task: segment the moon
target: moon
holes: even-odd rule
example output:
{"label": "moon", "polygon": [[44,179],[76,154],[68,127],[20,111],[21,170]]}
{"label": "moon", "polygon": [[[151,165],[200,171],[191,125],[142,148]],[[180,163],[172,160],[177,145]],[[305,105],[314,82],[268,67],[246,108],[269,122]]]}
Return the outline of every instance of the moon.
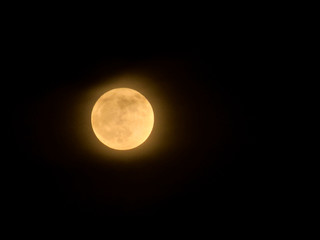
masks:
{"label": "moon", "polygon": [[151,133],[154,125],[154,114],[153,109],[150,103],[142,94],[135,90],[128,88],[115,88],[103,94],[96,102],[92,110],[91,117],[91,122],[93,130],[96,136],[102,143],[110,148],[117,150],[129,150],[135,148],[144,143]]}

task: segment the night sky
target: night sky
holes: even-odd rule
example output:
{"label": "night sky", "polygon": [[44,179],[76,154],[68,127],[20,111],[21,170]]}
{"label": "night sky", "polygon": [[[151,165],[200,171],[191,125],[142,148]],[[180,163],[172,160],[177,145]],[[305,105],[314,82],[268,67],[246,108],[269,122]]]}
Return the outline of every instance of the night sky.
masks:
{"label": "night sky", "polygon": [[[265,182],[263,178],[267,159],[259,144],[259,136],[263,128],[260,124],[259,113],[263,109],[260,102],[266,77],[263,56],[269,49],[259,41],[260,37],[252,29],[248,30],[236,25],[223,31],[205,28],[190,32],[187,27],[155,31],[155,26],[139,31],[134,28],[109,30],[104,32],[98,29],[74,27],[55,28],[53,23],[45,28],[22,28],[18,30],[26,36],[23,41],[15,40],[14,64],[9,85],[12,95],[10,101],[9,127],[5,128],[10,140],[9,154],[5,158],[10,165],[6,180],[11,193],[10,209],[18,215],[52,218],[59,218],[79,216],[98,217],[125,216],[159,216],[164,217],[209,216],[245,216],[266,210]],[[92,130],[88,127],[85,116],[91,117],[87,107],[96,99],[90,99],[90,90],[116,82],[117,76],[133,73],[149,80],[141,80],[140,90],[155,108],[155,127],[150,137],[139,149],[122,153],[103,147],[97,139],[92,138]],[[208,34],[201,35],[202,30]]]}

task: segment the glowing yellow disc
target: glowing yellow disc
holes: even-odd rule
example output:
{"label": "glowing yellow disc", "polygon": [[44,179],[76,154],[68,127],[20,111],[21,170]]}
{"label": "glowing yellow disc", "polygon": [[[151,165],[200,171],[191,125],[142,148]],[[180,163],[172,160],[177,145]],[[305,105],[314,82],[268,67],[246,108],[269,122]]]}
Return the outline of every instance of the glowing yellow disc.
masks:
{"label": "glowing yellow disc", "polygon": [[104,144],[112,149],[121,150],[127,150],[135,148],[142,144],[149,136],[153,128],[154,122],[154,115],[152,107],[148,100],[141,94],[133,89],[125,88],[116,88],[105,93],[98,99],[93,108],[91,116],[91,122],[93,130],[97,138]]}

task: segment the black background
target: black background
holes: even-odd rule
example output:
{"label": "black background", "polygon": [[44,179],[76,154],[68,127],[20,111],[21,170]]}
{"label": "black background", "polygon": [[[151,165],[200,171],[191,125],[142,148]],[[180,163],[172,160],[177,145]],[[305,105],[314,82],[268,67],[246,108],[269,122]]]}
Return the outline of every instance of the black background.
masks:
{"label": "black background", "polygon": [[[266,152],[262,150],[260,136],[264,130],[260,114],[263,109],[264,86],[267,79],[272,40],[264,33],[262,22],[240,21],[220,17],[219,21],[206,19],[204,23],[177,21],[173,24],[161,21],[143,27],[139,24],[105,24],[100,25],[72,22],[20,23],[10,44],[12,53],[8,59],[12,65],[8,88],[12,94],[9,99],[9,125],[7,129],[10,146],[6,161],[11,163],[6,181],[11,193],[9,208],[17,214],[51,218],[59,218],[79,216],[101,217],[116,216],[174,216],[181,217],[193,215],[200,216],[247,216],[263,214],[268,208],[268,180],[265,176],[267,161]],[[152,85],[157,86],[170,106],[172,122],[169,145],[164,151],[147,155],[148,160],[133,164],[111,164],[95,161],[97,156],[83,151],[72,135],[79,125],[64,116],[70,116],[74,102],[73,94],[95,85],[98,77],[104,74],[118,74],[137,67],[154,76]],[[64,92],[65,85],[76,90]]]}

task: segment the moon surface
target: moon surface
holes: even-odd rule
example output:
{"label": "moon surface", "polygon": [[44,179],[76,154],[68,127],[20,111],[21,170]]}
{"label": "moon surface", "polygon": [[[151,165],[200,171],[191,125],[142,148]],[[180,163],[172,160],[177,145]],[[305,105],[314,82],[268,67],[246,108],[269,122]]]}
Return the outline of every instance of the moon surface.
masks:
{"label": "moon surface", "polygon": [[152,107],[148,100],[140,93],[130,88],[116,88],[104,93],[97,101],[92,109],[91,118],[91,122],[93,130],[97,138],[105,145],[113,149],[120,150],[127,150],[135,148],[142,144],[149,136],[153,128],[154,122],[154,115]]}

